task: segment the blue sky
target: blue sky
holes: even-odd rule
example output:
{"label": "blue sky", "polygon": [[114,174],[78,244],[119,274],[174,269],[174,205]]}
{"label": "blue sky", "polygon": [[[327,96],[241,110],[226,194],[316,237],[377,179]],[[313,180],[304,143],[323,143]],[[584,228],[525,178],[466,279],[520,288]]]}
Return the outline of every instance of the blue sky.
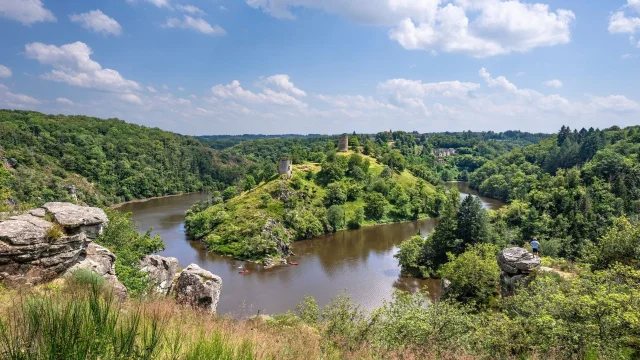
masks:
{"label": "blue sky", "polygon": [[237,0],[0,0],[0,107],[119,118],[131,122],[188,134],[377,132],[388,128],[411,131],[508,130],[554,132],[564,123],[577,128],[638,125],[640,113],[640,0],[583,1],[573,0],[507,1],[497,0]]}

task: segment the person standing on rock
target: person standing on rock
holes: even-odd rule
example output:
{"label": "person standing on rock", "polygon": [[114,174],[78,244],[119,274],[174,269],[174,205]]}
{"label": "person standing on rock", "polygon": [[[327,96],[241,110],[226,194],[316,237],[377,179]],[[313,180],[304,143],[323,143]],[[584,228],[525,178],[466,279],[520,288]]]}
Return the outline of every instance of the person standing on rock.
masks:
{"label": "person standing on rock", "polygon": [[540,243],[538,242],[537,238],[534,237],[530,243],[532,247],[533,255],[539,257],[539,247]]}

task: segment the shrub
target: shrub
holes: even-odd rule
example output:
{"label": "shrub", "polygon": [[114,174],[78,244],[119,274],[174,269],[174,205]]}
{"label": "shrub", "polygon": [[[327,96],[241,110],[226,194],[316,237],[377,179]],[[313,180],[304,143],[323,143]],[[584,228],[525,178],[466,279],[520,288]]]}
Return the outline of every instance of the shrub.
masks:
{"label": "shrub", "polygon": [[341,205],[345,203],[347,199],[347,195],[343,183],[332,183],[328,185],[326,194],[325,201],[327,205]]}
{"label": "shrub", "polygon": [[381,219],[386,214],[387,201],[383,195],[379,193],[370,193],[365,199],[366,204],[365,207],[365,212],[367,216],[373,219]]}
{"label": "shrub", "polygon": [[364,215],[365,215],[363,207],[357,207],[354,212],[354,214],[352,218],[348,220],[348,227],[352,229],[359,229],[364,221]]}
{"label": "shrub", "polygon": [[148,281],[147,274],[138,269],[141,258],[148,254],[160,251],[164,249],[164,244],[159,236],[151,237],[151,229],[142,235],[137,232],[130,219],[130,214],[124,214],[112,209],[106,209],[109,221],[102,234],[96,239],[96,243],[109,248],[116,256],[116,260],[115,264],[117,277],[127,289],[129,294],[135,297],[141,295],[151,288],[152,284]]}
{"label": "shrub", "polygon": [[54,242],[58,240],[64,236],[64,232],[62,226],[56,223],[52,223],[54,224],[46,230],[46,237],[49,242]]}
{"label": "shrub", "polygon": [[444,295],[444,298],[451,298],[463,303],[473,304],[478,308],[485,308],[495,306],[497,301],[498,294],[500,270],[496,260],[497,248],[491,244],[479,244],[471,246],[467,251],[458,256],[448,254],[449,262],[443,265],[440,271],[440,276],[447,279],[451,282]]}

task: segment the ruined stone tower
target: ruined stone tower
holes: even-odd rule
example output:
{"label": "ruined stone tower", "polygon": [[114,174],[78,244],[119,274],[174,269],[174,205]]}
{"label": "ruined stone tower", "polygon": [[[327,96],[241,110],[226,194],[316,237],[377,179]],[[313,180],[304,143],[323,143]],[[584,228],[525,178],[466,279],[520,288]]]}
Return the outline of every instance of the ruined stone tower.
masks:
{"label": "ruined stone tower", "polygon": [[341,152],[347,152],[348,150],[349,141],[348,140],[348,135],[344,134],[339,137],[338,146],[338,151]]}
{"label": "ruined stone tower", "polygon": [[281,175],[285,174],[288,176],[286,177],[291,177],[292,173],[292,164],[291,159],[286,158],[288,159],[282,159],[279,161],[278,168],[278,174]]}

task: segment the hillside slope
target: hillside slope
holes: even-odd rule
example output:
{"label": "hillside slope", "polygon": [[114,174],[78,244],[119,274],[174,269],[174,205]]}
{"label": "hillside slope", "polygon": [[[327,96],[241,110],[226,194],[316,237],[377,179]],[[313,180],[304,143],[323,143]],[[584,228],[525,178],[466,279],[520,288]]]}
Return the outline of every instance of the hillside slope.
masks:
{"label": "hillside slope", "polygon": [[50,201],[70,201],[69,187],[75,187],[80,201],[93,205],[106,205],[122,201],[201,190],[208,188],[226,187],[245,173],[242,167],[229,165],[243,162],[239,157],[228,157],[225,162],[221,161],[216,151],[204,146],[196,139],[157,129],[130,124],[118,119],[105,120],[83,116],[46,115],[38,112],[0,110],[0,157],[3,161],[0,167],[0,211],[8,206],[23,203],[38,205]]}
{"label": "hillside slope", "polygon": [[292,240],[307,239],[344,228],[409,220],[434,215],[437,211],[438,195],[443,196],[444,190],[438,191],[431,185],[417,178],[406,170],[397,173],[379,163],[373,158],[349,152],[331,155],[322,164],[310,163],[294,165],[292,177],[276,176],[269,181],[224,202],[220,199],[211,199],[209,203],[197,204],[187,213],[186,223],[187,233],[191,238],[203,240],[212,251],[242,259],[258,260],[268,257],[286,257],[289,253],[289,245]]}

